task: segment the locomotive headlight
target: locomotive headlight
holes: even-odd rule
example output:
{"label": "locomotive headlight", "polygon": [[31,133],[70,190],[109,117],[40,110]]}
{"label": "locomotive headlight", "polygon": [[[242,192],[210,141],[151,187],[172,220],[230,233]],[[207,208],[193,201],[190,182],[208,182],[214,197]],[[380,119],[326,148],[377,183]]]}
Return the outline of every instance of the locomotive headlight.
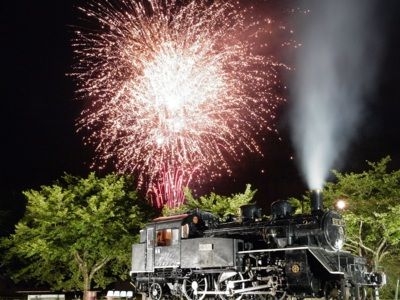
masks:
{"label": "locomotive headlight", "polygon": [[345,200],[341,199],[337,200],[337,201],[335,205],[338,210],[344,210],[346,208],[347,204]]}

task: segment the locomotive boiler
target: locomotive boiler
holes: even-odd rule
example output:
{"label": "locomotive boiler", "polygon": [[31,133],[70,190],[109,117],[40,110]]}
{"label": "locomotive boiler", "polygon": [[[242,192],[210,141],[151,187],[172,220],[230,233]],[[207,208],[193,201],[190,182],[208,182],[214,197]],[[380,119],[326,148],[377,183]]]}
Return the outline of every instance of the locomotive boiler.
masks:
{"label": "locomotive boiler", "polygon": [[140,233],[140,243],[132,245],[132,264],[130,274],[132,281],[138,292],[154,300],[173,298],[184,298],[188,300],[214,298],[222,300],[233,299],[298,299],[311,298],[334,299],[366,299],[367,289],[372,289],[372,294],[375,299],[379,298],[379,289],[385,282],[385,274],[376,272],[370,272],[365,259],[342,250],[345,239],[345,225],[341,215],[337,212],[323,209],[322,194],[318,191],[312,191],[311,202],[311,214],[294,214],[290,202],[282,200],[274,202],[271,207],[271,216],[267,218],[261,216],[261,210],[254,205],[246,205],[241,208],[241,217],[237,220],[222,222],[208,212],[196,211],[174,216],[157,218],[147,225]]}

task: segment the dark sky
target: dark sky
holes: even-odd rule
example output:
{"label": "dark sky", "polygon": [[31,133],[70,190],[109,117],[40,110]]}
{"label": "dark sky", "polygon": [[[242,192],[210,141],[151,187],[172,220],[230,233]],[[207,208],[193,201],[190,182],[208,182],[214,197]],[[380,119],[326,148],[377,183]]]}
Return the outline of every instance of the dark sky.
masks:
{"label": "dark sky", "polygon": [[[81,104],[73,99],[73,85],[71,79],[64,74],[70,72],[72,52],[70,42],[72,29],[69,27],[74,23],[72,1],[68,0],[20,0],[16,1],[2,1],[0,22],[1,38],[2,77],[1,82],[1,122],[2,162],[0,186],[1,192],[1,209],[15,208],[16,203],[13,199],[23,190],[48,184],[57,179],[65,172],[75,175],[85,175],[89,172],[90,153],[82,144],[81,139],[75,132],[74,122],[79,113]],[[369,115],[346,156],[343,170],[361,170],[365,165],[365,160],[377,160],[386,155],[392,155],[393,167],[400,168],[400,140],[398,136],[399,108],[400,93],[399,22],[394,19],[399,13],[397,0],[384,0],[376,14],[385,18],[385,35],[384,58],[379,79],[376,83],[377,97],[369,106]],[[288,103],[281,106],[281,113],[277,123],[282,141],[271,133],[264,146],[265,154],[264,160],[253,156],[236,167],[236,179],[222,180],[216,183],[215,191],[228,194],[244,190],[244,183],[250,183],[259,190],[257,201],[271,202],[276,199],[298,194],[303,192],[304,186],[294,161],[289,158],[293,155],[288,135],[288,129],[285,109]]]}

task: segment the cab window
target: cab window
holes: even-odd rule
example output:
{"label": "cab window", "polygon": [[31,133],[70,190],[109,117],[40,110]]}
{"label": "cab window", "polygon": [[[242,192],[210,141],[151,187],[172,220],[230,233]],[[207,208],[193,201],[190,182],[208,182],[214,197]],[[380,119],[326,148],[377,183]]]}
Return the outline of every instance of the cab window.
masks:
{"label": "cab window", "polygon": [[157,230],[156,234],[157,240],[156,239],[156,244],[158,247],[169,246],[178,244],[179,240],[179,229],[159,229],[161,230]]}
{"label": "cab window", "polygon": [[154,245],[154,238],[153,236],[154,232],[153,228],[148,228],[147,231],[147,246],[149,247],[153,247]]}
{"label": "cab window", "polygon": [[142,229],[141,231],[140,229],[140,243],[145,243],[146,241],[146,230]]}

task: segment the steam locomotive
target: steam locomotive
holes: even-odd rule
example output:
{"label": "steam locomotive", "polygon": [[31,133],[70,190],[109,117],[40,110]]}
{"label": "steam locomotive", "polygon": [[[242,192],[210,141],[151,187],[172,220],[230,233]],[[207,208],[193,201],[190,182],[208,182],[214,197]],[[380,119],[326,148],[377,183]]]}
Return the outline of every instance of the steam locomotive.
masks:
{"label": "steam locomotive", "polygon": [[154,300],[177,298],[192,300],[215,298],[222,300],[233,299],[237,300],[246,299],[300,299],[311,298],[334,299],[366,299],[367,289],[372,289],[372,294],[375,299],[379,299],[379,288],[385,284],[385,274],[377,272],[370,272],[365,259],[342,250],[345,239],[345,225],[341,215],[337,212],[323,209],[322,196],[319,191],[311,191],[311,206],[312,210],[310,214],[293,214],[293,209],[288,201],[282,200],[274,202],[271,207],[272,217],[262,218],[260,209],[253,205],[242,206],[240,219],[221,222],[210,213],[202,211],[196,211],[185,214],[155,219],[140,231],[140,243],[132,245],[132,264],[130,274],[132,281],[138,292]]}

